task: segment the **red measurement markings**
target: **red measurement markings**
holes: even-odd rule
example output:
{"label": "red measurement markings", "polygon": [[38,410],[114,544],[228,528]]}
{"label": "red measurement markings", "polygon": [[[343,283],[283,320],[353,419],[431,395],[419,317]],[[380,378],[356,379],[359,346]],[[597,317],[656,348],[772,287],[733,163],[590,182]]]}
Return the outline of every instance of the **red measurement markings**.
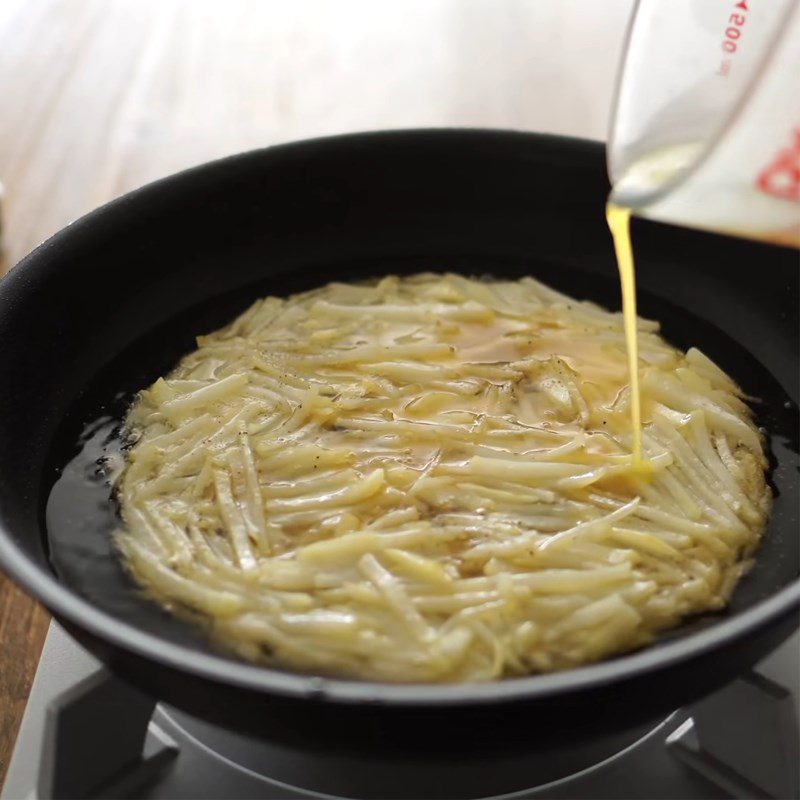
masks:
{"label": "red measurement markings", "polygon": [[735,11],[729,15],[728,22],[721,44],[721,49],[729,56],[723,58],[716,73],[724,77],[728,75],[730,71],[732,61],[731,56],[736,53],[738,46],[738,41],[741,36],[742,28],[746,23],[749,10],[748,5],[749,0],[740,0],[734,7]]}
{"label": "red measurement markings", "polygon": [[767,194],[781,199],[800,202],[800,127],[796,127],[791,134],[791,141],[789,146],[781,149],[767,165],[759,173],[756,178],[756,185],[758,189]]}

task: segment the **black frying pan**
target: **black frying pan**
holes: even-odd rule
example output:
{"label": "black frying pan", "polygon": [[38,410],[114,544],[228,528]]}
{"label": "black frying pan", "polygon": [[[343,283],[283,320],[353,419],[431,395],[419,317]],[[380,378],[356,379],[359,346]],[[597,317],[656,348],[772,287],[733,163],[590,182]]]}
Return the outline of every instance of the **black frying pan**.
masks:
{"label": "black frying pan", "polygon": [[662,319],[665,336],[681,348],[697,343],[757,398],[757,414],[773,437],[775,508],[755,569],[741,582],[728,612],[693,620],[648,649],[574,671],[477,685],[392,685],[325,679],[251,666],[212,651],[198,632],[139,599],[114,559],[107,541],[114,518],[108,488],[88,475],[92,464],[75,461],[81,426],[103,414],[118,420],[131,393],[164,372],[193,344],[193,336],[218,326],[262,293],[288,293],[335,279],[436,269],[515,276],[530,274],[568,291],[618,308],[618,284],[603,212],[608,187],[601,144],[526,134],[485,131],[413,131],[345,136],[277,147],[215,162],[154,183],[94,212],[61,232],[25,259],[0,285],[0,565],[115,671],[150,693],[212,721],[259,735],[360,752],[400,745],[425,748],[563,745],[654,717],[720,686],[765,655],[796,627],[799,596],[797,510],[798,267],[797,252],[642,222],[634,226],[642,314]]}

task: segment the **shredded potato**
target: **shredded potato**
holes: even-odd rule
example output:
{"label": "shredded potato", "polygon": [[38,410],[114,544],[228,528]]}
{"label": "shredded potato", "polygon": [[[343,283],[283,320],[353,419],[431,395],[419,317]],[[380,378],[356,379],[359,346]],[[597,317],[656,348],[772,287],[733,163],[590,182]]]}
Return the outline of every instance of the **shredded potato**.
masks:
{"label": "shredded potato", "polygon": [[333,284],[289,299],[261,299],[224,329],[198,339],[198,348],[138,397],[127,416],[128,460],[117,487],[125,527],[115,537],[126,566],[148,594],[174,612],[202,619],[218,644],[251,660],[309,672],[390,681],[467,681],[568,668],[641,646],[688,615],[721,608],[744,571],[764,527],[770,501],[761,438],[734,382],[700,351],[679,352],[660,339],[655,322],[638,321],[646,476],[633,465],[625,343],[621,316],[557,293],[535,281],[478,281],[455,275],[425,274],[361,284]]}

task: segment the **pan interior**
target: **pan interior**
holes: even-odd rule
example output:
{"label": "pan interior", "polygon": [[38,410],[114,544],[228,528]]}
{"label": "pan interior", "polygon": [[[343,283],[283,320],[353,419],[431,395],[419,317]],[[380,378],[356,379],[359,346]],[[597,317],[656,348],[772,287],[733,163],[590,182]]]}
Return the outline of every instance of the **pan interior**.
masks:
{"label": "pan interior", "polygon": [[[306,269],[263,280],[204,301],[150,329],[99,371],[71,406],[55,437],[46,471],[46,501],[42,509],[49,561],[57,576],[74,591],[119,620],[194,650],[208,652],[212,650],[201,628],[178,620],[142,596],[121,566],[112,544],[112,532],[120,523],[105,465],[106,459],[120,455],[119,427],[134,394],[170,369],[183,354],[194,347],[193,336],[218,328],[250,304],[254,298],[270,294],[284,295],[338,280],[446,269],[465,274],[517,278],[528,274],[576,297],[590,299],[610,308],[619,306],[619,287],[614,273],[592,273],[558,264],[508,257],[491,258],[457,255],[446,258],[418,257],[359,259],[313,265]],[[699,616],[663,636],[653,648],[680,637],[687,637],[722,618],[748,609],[798,577],[797,509],[800,505],[798,486],[797,407],[780,382],[736,337],[660,295],[646,290],[640,296],[640,313],[661,322],[664,338],[681,349],[698,346],[732,376],[752,398],[757,421],[767,434],[771,463],[770,479],[774,495],[772,516],[753,570],[739,584],[729,608],[719,614]]]}

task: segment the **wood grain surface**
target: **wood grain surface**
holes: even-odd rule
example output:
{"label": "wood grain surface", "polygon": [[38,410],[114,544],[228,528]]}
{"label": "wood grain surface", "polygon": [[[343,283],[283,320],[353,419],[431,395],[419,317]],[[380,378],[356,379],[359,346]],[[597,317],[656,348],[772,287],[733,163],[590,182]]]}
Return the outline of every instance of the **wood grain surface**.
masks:
{"label": "wood grain surface", "polygon": [[[604,138],[615,70],[631,0],[401,0],[125,0],[0,0],[0,181],[4,186],[1,274],[44,239],[90,209],[150,180],[212,158],[283,141],[361,129],[436,126],[504,127]],[[0,575],[0,785],[3,778],[47,626],[47,613]]]}

